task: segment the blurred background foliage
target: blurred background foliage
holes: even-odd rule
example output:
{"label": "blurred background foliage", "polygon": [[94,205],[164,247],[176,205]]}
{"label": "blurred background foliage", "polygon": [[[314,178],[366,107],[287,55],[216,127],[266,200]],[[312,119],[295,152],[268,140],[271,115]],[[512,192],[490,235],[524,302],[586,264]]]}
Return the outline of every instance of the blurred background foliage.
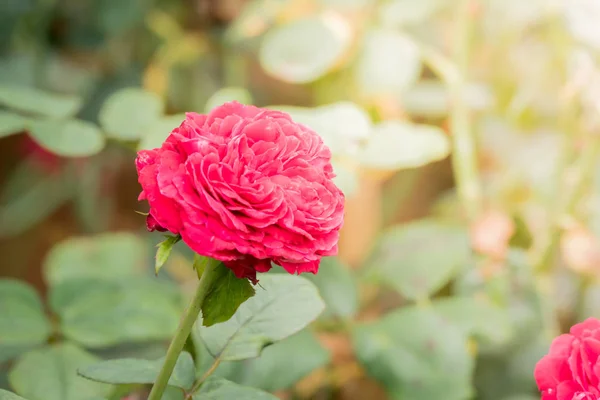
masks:
{"label": "blurred background foliage", "polygon": [[[195,280],[191,253],[179,244],[158,278],[153,277],[153,252],[158,236],[144,232],[143,205],[136,203],[138,188],[133,161],[137,149],[158,147],[187,111],[205,112],[228,100],[283,110],[317,131],[332,149],[337,182],[348,198],[339,257],[324,259],[319,275],[309,276],[326,302],[326,312],[306,330],[266,348],[258,359],[220,363],[215,375],[275,393],[280,399],[518,400],[537,399],[531,370],[553,337],[586,316],[600,317],[600,176],[598,170],[600,143],[600,3],[593,0],[3,0],[0,5],[0,274],[6,278],[0,282],[0,385],[33,400],[89,400],[96,397],[143,399],[147,385],[106,385],[83,380],[74,371],[84,363],[132,355],[150,359],[162,356]],[[198,372],[206,371],[213,361],[203,346],[190,346]]]}

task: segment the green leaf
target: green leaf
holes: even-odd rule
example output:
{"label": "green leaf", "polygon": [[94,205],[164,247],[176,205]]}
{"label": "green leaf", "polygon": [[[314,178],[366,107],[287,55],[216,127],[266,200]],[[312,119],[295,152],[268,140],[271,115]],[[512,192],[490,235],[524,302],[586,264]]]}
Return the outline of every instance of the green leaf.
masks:
{"label": "green leaf", "polygon": [[313,334],[306,329],[301,332],[265,348],[258,358],[245,361],[240,369],[241,374],[235,381],[241,384],[256,387],[271,392],[288,389],[315,370],[329,364],[331,357],[328,351],[324,349]]}
{"label": "green leaf", "polygon": [[357,285],[352,275],[348,266],[343,264],[337,257],[323,257],[319,268],[319,272],[315,275],[306,275],[317,287],[326,304],[325,316],[333,316],[347,318],[354,316],[358,310],[359,302]]}
{"label": "green leaf", "polygon": [[363,94],[368,95],[396,94],[408,88],[417,81],[421,73],[421,61],[419,48],[412,39],[402,33],[391,30],[374,29],[366,34],[362,51],[357,61],[355,73],[355,78]]}
{"label": "green leaf", "polygon": [[450,154],[450,143],[448,138],[440,128],[432,126],[395,121],[384,121],[375,126],[371,135],[364,146],[359,152],[357,157],[361,165],[369,168],[383,170],[395,170],[420,167],[429,163],[443,159]]}
{"label": "green leaf", "polygon": [[204,112],[208,114],[212,110],[217,107],[227,102],[236,101],[243,104],[249,105],[253,103],[252,96],[248,90],[242,87],[226,87],[218,90],[208,99],[205,107]]}
{"label": "green leaf", "polygon": [[112,137],[123,140],[135,140],[145,136],[149,128],[161,118],[164,110],[164,105],[160,97],[154,93],[136,88],[125,88],[114,93],[106,100],[99,113],[99,120],[103,129]]}
{"label": "green leaf", "polygon": [[[125,358],[104,361],[78,369],[79,375],[94,381],[113,384],[150,384],[154,383],[164,362],[165,358],[157,360],[149,360]],[[169,381],[169,385],[181,388],[186,390],[191,388],[195,379],[195,372],[194,363],[191,355],[186,352],[181,352]]]}
{"label": "green leaf", "polygon": [[128,342],[143,342],[166,339],[172,336],[178,325],[181,308],[181,299],[177,287],[169,283],[149,278],[136,277],[135,279],[123,279],[119,281],[87,280],[74,279],[55,285],[50,293],[50,306],[60,316],[63,335],[90,348],[101,348]]}
{"label": "green leaf", "polygon": [[254,388],[241,386],[239,385],[224,379],[210,377],[192,397],[193,400],[223,400],[227,399],[244,400],[277,400],[278,398],[270,394]]}
{"label": "green leaf", "polygon": [[466,334],[496,344],[506,343],[511,337],[512,331],[508,313],[500,308],[483,299],[478,299],[471,297],[450,297],[446,298],[438,299],[433,302],[433,310],[446,320],[454,324]]}
{"label": "green leaf", "polygon": [[396,28],[400,28],[405,26],[425,23],[430,17],[441,9],[446,3],[441,0],[422,0],[415,2],[412,0],[388,0],[379,8],[379,18],[385,27]]}
{"label": "green leaf", "polygon": [[157,276],[162,267],[168,259],[172,250],[174,245],[182,239],[179,235],[177,236],[167,236],[166,240],[165,240],[157,245],[157,250],[155,260],[155,272]]}
{"label": "green leaf", "polygon": [[324,304],[315,286],[303,277],[278,274],[261,276],[260,285],[263,289],[257,291],[256,295],[242,304],[232,318],[225,322],[208,327],[204,327],[198,322],[195,326],[210,353],[215,357],[220,357],[223,361],[244,359],[256,357],[260,354],[263,348],[277,341],[285,338],[299,331],[317,318],[324,308]]}
{"label": "green leaf", "polygon": [[465,266],[470,257],[470,246],[466,232],[460,227],[436,222],[432,220],[422,220],[394,227],[383,233],[368,263],[373,269],[375,276],[383,283],[388,284],[397,290],[408,299],[416,300],[426,298],[440,289]]}
{"label": "green leaf", "polygon": [[26,119],[19,115],[11,112],[4,111],[0,111],[0,138],[8,136],[14,134],[19,133],[24,131],[26,126]]}
{"label": "green leaf", "polygon": [[36,114],[52,118],[65,118],[70,117],[76,114],[83,104],[82,99],[76,96],[55,94],[24,86],[20,86],[0,85],[0,104],[12,109],[19,111]]}
{"label": "green leaf", "polygon": [[231,270],[222,264],[215,273],[218,274],[213,284],[212,289],[207,295],[202,305],[202,324],[207,327],[229,320],[243,303],[256,294],[255,290],[246,278],[238,279]]}
{"label": "green leaf", "polygon": [[0,390],[0,400],[27,400],[22,397],[18,396],[15,394],[11,392],[1,389]]}
{"label": "green leaf", "polygon": [[51,326],[44,312],[42,303],[34,288],[20,281],[9,279],[0,280],[0,344],[3,346],[20,347],[37,345],[45,342],[51,333]]}
{"label": "green leaf", "polygon": [[334,169],[335,177],[333,180],[336,186],[343,192],[346,197],[351,197],[355,193],[358,188],[359,184],[357,174],[353,171],[343,165],[343,164],[332,161],[332,165]]}
{"label": "green leaf", "polygon": [[20,358],[9,374],[10,383],[17,393],[25,397],[29,400],[81,400],[96,396],[104,396],[109,394],[112,390],[111,386],[89,381],[77,375],[77,368],[83,367],[98,362],[97,357],[70,343],[65,343],[29,352]]}
{"label": "green leaf", "polygon": [[5,183],[0,202],[0,238],[9,237],[23,233],[51,214],[71,197],[73,193],[72,185],[69,184],[69,176],[66,169],[50,175],[32,160],[26,160],[17,165],[17,166]]}
{"label": "green leaf", "polygon": [[413,307],[407,307],[389,314],[377,322],[358,326],[353,333],[353,346],[359,361],[364,367],[369,375],[381,382],[393,399],[430,400],[434,399],[455,400],[463,400],[472,396],[471,380],[474,364],[468,352],[466,337],[459,329],[445,322],[431,310]]}
{"label": "green leaf", "polygon": [[46,258],[44,265],[44,274],[47,281],[51,286],[70,279],[89,278],[104,280],[118,280],[140,274],[147,262],[146,249],[144,241],[136,235],[126,232],[102,233],[94,236],[69,238],[59,243],[52,248]]}
{"label": "green leaf", "polygon": [[347,21],[334,14],[325,15],[297,20],[269,31],[264,38],[259,53],[260,63],[267,73],[283,81],[294,83],[306,83],[314,81],[333,69],[335,65],[344,54],[350,45],[351,31]]}
{"label": "green leaf", "polygon": [[97,126],[93,123],[81,120],[72,119],[68,120],[36,120],[31,122],[28,127],[28,131],[31,137],[41,146],[47,150],[55,154],[66,157],[79,157],[90,156],[98,153],[105,147],[105,137]]}
{"label": "green leaf", "polygon": [[138,145],[138,150],[148,150],[160,147],[172,131],[180,125],[185,119],[185,114],[177,114],[175,115],[165,116],[155,121],[149,126],[145,128],[143,137],[141,139]]}

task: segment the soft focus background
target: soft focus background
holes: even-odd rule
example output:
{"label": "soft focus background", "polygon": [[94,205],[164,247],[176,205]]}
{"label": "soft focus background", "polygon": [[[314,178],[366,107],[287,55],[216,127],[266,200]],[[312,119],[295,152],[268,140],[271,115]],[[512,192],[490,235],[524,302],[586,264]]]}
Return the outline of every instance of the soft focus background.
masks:
{"label": "soft focus background", "polygon": [[[76,366],[94,359],[134,356],[151,359],[163,355],[186,298],[196,283],[189,251],[180,243],[157,279],[153,274],[153,253],[162,236],[145,232],[143,213],[147,206],[136,201],[139,191],[133,162],[136,149],[157,147],[187,111],[204,112],[228,100],[281,109],[316,130],[332,149],[338,185],[346,192],[347,210],[339,257],[324,259],[318,276],[310,276],[327,304],[326,312],[308,329],[266,349],[260,358],[240,363],[221,363],[216,374],[275,393],[282,399],[529,400],[538,398],[532,373],[536,361],[546,352],[550,339],[584,317],[600,315],[600,63],[600,1],[589,0],[1,0],[0,13],[0,276],[25,281],[38,292],[9,280],[0,285],[0,387],[14,390],[31,400],[87,400],[107,390],[74,375]],[[64,280],[72,276],[89,279],[97,295],[69,302]],[[134,386],[111,391],[111,398],[145,399],[146,387]],[[203,356],[197,354],[198,369],[207,368]]]}

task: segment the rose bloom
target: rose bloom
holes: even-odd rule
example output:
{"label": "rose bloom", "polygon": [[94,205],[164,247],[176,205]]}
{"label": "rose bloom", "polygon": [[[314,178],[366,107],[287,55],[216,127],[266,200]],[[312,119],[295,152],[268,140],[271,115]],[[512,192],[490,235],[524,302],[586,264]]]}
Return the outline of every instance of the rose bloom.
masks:
{"label": "rose bloom", "polygon": [[136,161],[139,180],[142,190],[139,200],[147,199],[151,208],[146,222],[149,230],[167,231],[181,235],[182,240],[198,254],[220,260],[240,278],[245,277],[256,283],[256,272],[267,272],[271,267],[271,262],[281,266],[289,273],[317,272],[321,257],[336,255],[340,229],[343,223],[344,195],[332,181],[334,175],[331,163],[331,153],[316,133],[305,126],[294,122],[288,114],[230,102],[216,108],[207,115],[188,113],[180,126],[174,129],[160,148],[139,152]]}
{"label": "rose bloom", "polygon": [[600,320],[590,318],[572,327],[569,334],[560,335],[552,342],[549,353],[540,360],[536,366],[534,374],[538,387],[542,393],[541,400],[600,400]]}

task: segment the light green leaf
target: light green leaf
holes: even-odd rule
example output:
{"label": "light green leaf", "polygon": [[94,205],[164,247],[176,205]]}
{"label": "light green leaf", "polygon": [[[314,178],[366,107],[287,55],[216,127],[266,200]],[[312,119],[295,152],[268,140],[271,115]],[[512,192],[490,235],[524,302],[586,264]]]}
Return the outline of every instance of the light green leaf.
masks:
{"label": "light green leaf", "polygon": [[172,250],[174,245],[182,239],[179,235],[177,236],[167,236],[166,240],[165,240],[157,245],[157,250],[155,260],[155,272],[157,276],[162,267],[168,259]]}
{"label": "light green leaf", "polygon": [[255,295],[255,290],[246,278],[237,278],[232,270],[222,265],[214,272],[219,275],[216,277],[211,290],[207,295],[202,305],[202,324],[207,327],[229,320],[234,314],[241,304],[242,304],[250,298]]}
{"label": "light green leaf", "polygon": [[508,312],[492,304],[484,299],[478,299],[471,297],[448,297],[433,301],[433,310],[446,320],[454,324],[467,335],[471,335],[483,340],[496,344],[501,344],[510,340],[512,332]]}
{"label": "light green leaf", "polygon": [[299,331],[315,319],[324,310],[324,304],[315,286],[303,277],[278,274],[260,276],[260,288],[254,296],[242,304],[232,318],[225,322],[208,327],[204,327],[198,322],[195,326],[210,353],[216,357],[221,357],[222,361],[235,360],[240,360],[259,356],[264,347],[283,339]]}
{"label": "light green leaf", "polygon": [[0,390],[0,400],[27,400],[22,397],[18,396],[15,394],[11,392],[1,389]]}
{"label": "light green leaf", "polygon": [[256,387],[270,392],[287,389],[317,369],[326,366],[330,361],[331,357],[328,351],[324,349],[313,334],[306,329],[301,332],[265,348],[258,358],[245,361],[241,366],[239,377],[235,381],[241,384]]}
{"label": "light green leaf", "polygon": [[254,388],[249,387],[245,387],[223,379],[211,377],[204,382],[199,391],[195,393],[192,398],[194,400],[227,400],[231,399],[240,400],[277,400],[278,398],[270,394]]}
{"label": "light green leaf", "polygon": [[26,126],[26,119],[20,115],[10,112],[0,110],[0,138],[4,137],[24,131]]}
{"label": "light green leaf", "polygon": [[83,104],[82,99],[76,96],[55,94],[24,86],[0,85],[0,104],[12,109],[19,111],[36,114],[52,118],[65,118],[70,117],[76,114]]}
{"label": "light green leaf", "polygon": [[432,220],[422,220],[394,227],[384,232],[369,260],[368,264],[373,268],[373,272],[382,283],[390,285],[407,298],[415,300],[427,298],[441,288],[467,264],[471,253],[467,234],[462,228],[437,222]]}
{"label": "light green leaf", "polygon": [[326,304],[325,316],[333,316],[345,318],[353,317],[358,309],[358,288],[348,266],[343,264],[337,257],[322,257],[319,272],[315,275],[306,275],[317,287]]}
{"label": "light green leaf", "polygon": [[[154,383],[164,362],[165,358],[157,360],[146,360],[140,359],[125,358],[104,361],[78,369],[79,375],[94,381],[113,384],[150,384]],[[195,375],[194,363],[191,355],[185,351],[180,354],[172,374],[169,380],[169,385],[185,389],[190,389],[194,383]]]}
{"label": "light green leaf", "polygon": [[135,140],[144,137],[147,133],[148,129],[161,118],[164,110],[164,105],[160,97],[154,93],[137,88],[125,88],[114,93],[106,100],[99,113],[99,120],[102,127],[110,136],[123,140]]}
{"label": "light green leaf", "polygon": [[181,299],[176,286],[156,279],[137,277],[133,279],[123,279],[119,281],[97,280],[84,280],[76,279],[62,282],[54,286],[50,294],[50,306],[60,316],[63,335],[90,348],[101,348],[128,342],[143,342],[166,339],[172,336],[178,325],[181,308]]}
{"label": "light green leaf", "polygon": [[69,182],[69,176],[65,170],[50,175],[32,160],[26,160],[15,166],[15,171],[11,173],[4,185],[0,200],[0,238],[8,237],[21,234],[52,213],[73,195],[73,190]]}
{"label": "light green leaf", "polygon": [[425,23],[428,19],[442,8],[446,3],[442,0],[420,0],[416,2],[412,0],[388,0],[379,8],[379,17],[383,26],[391,28],[400,28],[405,26]]}
{"label": "light green leaf", "polygon": [[45,342],[51,333],[51,326],[44,312],[42,303],[34,288],[20,281],[9,279],[4,279],[0,281],[0,342],[1,346],[20,347],[37,345]]}
{"label": "light green leaf", "polygon": [[204,111],[207,114],[215,108],[227,102],[236,101],[243,104],[249,105],[253,103],[252,96],[248,90],[242,87],[226,87],[220,89],[213,94],[207,101]]}
{"label": "light green leaf", "polygon": [[381,382],[392,399],[430,400],[434,399],[459,400],[470,398],[472,394],[471,379],[474,364],[468,352],[466,338],[459,329],[445,322],[431,310],[413,307],[407,307],[389,314],[377,322],[358,326],[353,333],[353,346],[359,361],[364,367],[369,375]]}
{"label": "light green leaf", "polygon": [[17,393],[25,397],[29,400],[82,400],[97,396],[101,397],[109,394],[112,390],[111,386],[89,381],[77,375],[77,368],[84,367],[99,361],[97,357],[70,343],[66,343],[31,351],[20,358],[9,374],[10,383]]}
{"label": "light green leaf", "polygon": [[406,89],[416,82],[421,72],[421,61],[419,48],[408,36],[392,30],[374,29],[366,34],[362,50],[357,61],[355,73],[357,82],[362,93],[366,95],[396,94]]}
{"label": "light green leaf", "polygon": [[41,146],[47,150],[55,154],[66,157],[79,157],[90,156],[98,153],[105,147],[105,137],[97,126],[93,123],[81,120],[72,119],[68,120],[36,120],[31,122],[28,127],[28,131],[31,137]]}
{"label": "light green leaf", "polygon": [[306,83],[316,80],[331,70],[346,51],[350,43],[351,34],[348,22],[335,14],[324,15],[297,20],[269,31],[264,38],[259,53],[260,63],[267,73],[283,81],[294,83]]}
{"label": "light green leaf", "polygon": [[343,164],[332,161],[333,170],[336,175],[333,180],[337,187],[343,192],[346,197],[351,197],[355,193],[358,188],[359,184],[357,174],[353,171],[343,165]]}
{"label": "light green leaf", "polygon": [[397,121],[384,121],[374,127],[373,132],[366,144],[359,152],[358,159],[363,166],[375,169],[386,170],[397,170],[407,168],[415,168],[446,158],[451,150],[449,140],[441,129],[433,126],[414,124]]}
{"label": "light green leaf", "polygon": [[47,256],[44,265],[44,274],[47,281],[51,286],[70,279],[87,278],[106,280],[117,280],[137,275],[145,266],[147,262],[145,243],[142,239],[131,233],[125,232],[114,232],[100,234],[90,237],[78,237],[66,239],[53,247]]}
{"label": "light green leaf", "polygon": [[141,139],[138,145],[138,150],[148,150],[160,147],[172,131],[180,125],[185,119],[185,114],[177,114],[160,118],[152,123],[151,125],[145,128],[144,135]]}

